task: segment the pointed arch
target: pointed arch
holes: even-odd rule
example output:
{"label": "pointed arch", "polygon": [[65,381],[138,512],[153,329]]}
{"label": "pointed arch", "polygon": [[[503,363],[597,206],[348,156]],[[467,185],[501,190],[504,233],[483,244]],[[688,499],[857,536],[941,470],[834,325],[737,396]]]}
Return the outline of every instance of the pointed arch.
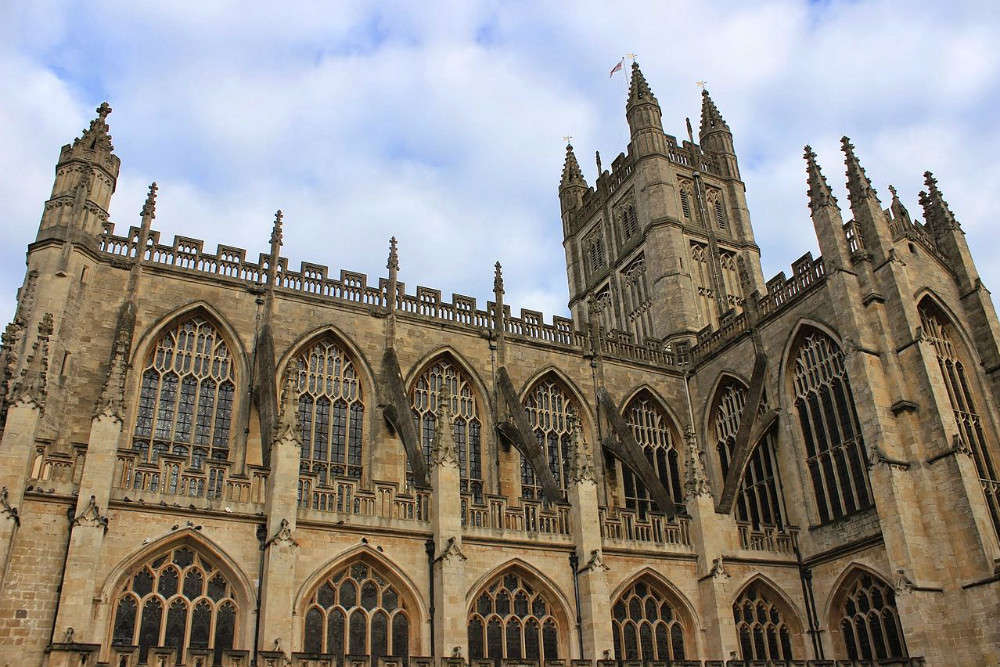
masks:
{"label": "pointed arch", "polygon": [[643,383],[633,388],[633,389],[619,404],[619,413],[623,414],[625,409],[631,401],[644,392],[663,409],[679,433],[683,431],[683,427],[686,423],[674,409],[666,400],[663,395],[648,383]]}
{"label": "pointed arch", "polygon": [[426,465],[430,466],[432,442],[436,431],[438,402],[443,385],[449,386],[454,419],[452,428],[457,450],[460,473],[460,491],[471,495],[474,502],[483,503],[484,471],[489,469],[488,460],[484,454],[484,431],[489,433],[493,424],[489,421],[491,401],[480,378],[459,353],[449,346],[443,346],[425,357],[412,368],[404,384],[416,430]]}
{"label": "pointed arch", "polygon": [[778,401],[783,404],[789,395],[789,389],[791,385],[790,379],[792,372],[790,367],[794,365],[793,356],[803,336],[810,330],[818,331],[830,338],[839,348],[843,349],[843,339],[833,326],[825,322],[807,317],[800,317],[792,327],[783,347],[779,369],[779,385],[782,389]]}
{"label": "pointed arch", "polygon": [[577,384],[563,371],[554,365],[549,365],[533,373],[523,384],[519,392],[519,398],[523,403],[535,385],[544,380],[547,376],[551,376],[567,390],[577,403],[582,411],[580,416],[583,420],[584,432],[590,434],[590,428],[596,423],[591,405]]}
{"label": "pointed arch", "polygon": [[519,558],[513,558],[494,568],[477,580],[466,595],[470,659],[489,658],[550,660],[568,657],[571,628],[568,600],[556,584],[536,568]]}
{"label": "pointed arch", "polygon": [[825,615],[836,655],[853,660],[879,660],[908,657],[906,643],[895,600],[895,591],[889,581],[873,568],[858,562],[851,562],[837,579],[827,602]]}
{"label": "pointed arch", "polygon": [[981,365],[975,345],[960,317],[937,292],[927,286],[915,291],[915,299],[918,309],[925,303],[933,304],[949,322],[962,341],[977,366]]}
{"label": "pointed arch", "polygon": [[713,407],[715,405],[720,389],[732,383],[740,386],[745,390],[749,389],[749,379],[736,371],[726,370],[719,372],[712,384],[710,391],[705,395],[709,398],[704,404],[701,427],[702,431],[705,435],[705,442],[710,442],[714,440],[712,436],[711,426]]}
{"label": "pointed arch", "polygon": [[806,645],[801,613],[797,606],[779,585],[761,573],[754,573],[740,586],[732,602],[738,643],[744,661],[757,660],[788,660],[805,655]]}
{"label": "pointed arch", "polygon": [[245,645],[252,636],[253,587],[243,571],[222,548],[193,528],[185,528],[168,534],[141,548],[121,561],[106,578],[101,590],[102,614],[106,614],[106,646],[114,644],[139,645],[139,660],[144,660],[150,647],[165,645],[178,648],[178,654],[188,647],[213,649],[216,660],[220,660],[223,651]]}
{"label": "pointed arch", "polygon": [[[277,379],[283,378],[289,360],[293,358],[327,335],[333,338],[348,354],[356,363],[357,369],[361,372],[364,396],[375,396],[376,375],[366,356],[348,335],[339,328],[333,324],[325,324],[301,335],[283,352],[277,361],[276,368]],[[279,380],[278,384],[279,400],[281,388]]]}
{"label": "pointed arch", "polygon": [[[682,482],[684,439],[680,424],[669,410],[661,397],[648,385],[642,385],[634,391],[618,410],[625,427],[631,434],[640,454],[649,464],[650,472],[664,487],[675,507],[683,505],[684,497]],[[637,511],[643,519],[655,502],[641,476],[622,461],[621,466],[621,478],[626,508]]]}
{"label": "pointed arch", "polygon": [[468,374],[476,391],[481,395],[487,404],[491,399],[491,392],[478,370],[471,365],[465,356],[452,346],[447,344],[439,346],[424,354],[410,369],[404,379],[404,387],[409,391],[417,378],[428,368],[441,357],[448,357]]}
{"label": "pointed arch", "polygon": [[[249,359],[238,334],[225,317],[209,303],[199,300],[180,307],[162,316],[145,330],[133,347],[126,393],[132,398],[127,406],[123,435],[140,457],[154,461],[163,453],[187,457],[187,465],[200,469],[206,459],[231,459],[234,451],[238,453],[244,442],[241,426],[246,422],[246,386],[249,375]],[[171,479],[176,483],[178,473],[175,461]]]}
{"label": "pointed arch", "polygon": [[[698,654],[698,642],[701,626],[697,611],[686,596],[668,579],[652,568],[647,566],[627,577],[616,586],[611,596],[611,631],[614,644],[616,660],[693,660]],[[647,639],[642,629],[644,625],[649,627]],[[627,646],[629,638],[636,640],[634,646]],[[647,609],[651,600],[655,608]],[[628,626],[632,627],[631,633],[625,633]],[[649,648],[653,648],[653,653],[648,653]]]}

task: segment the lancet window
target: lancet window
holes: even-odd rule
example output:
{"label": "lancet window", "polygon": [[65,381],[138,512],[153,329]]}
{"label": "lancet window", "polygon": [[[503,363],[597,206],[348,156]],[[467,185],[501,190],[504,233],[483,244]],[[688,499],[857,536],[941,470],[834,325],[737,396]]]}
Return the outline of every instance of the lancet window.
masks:
{"label": "lancet window", "polygon": [[329,654],[334,656],[355,655],[369,655],[373,660],[383,656],[408,657],[410,649],[411,613],[399,591],[376,566],[357,561],[341,568],[319,585],[310,598],[305,616],[303,646],[305,652]]}
{"label": "lancet window", "polygon": [[947,391],[960,436],[971,451],[981,482],[996,531],[1000,536],[1000,479],[988,443],[982,421],[977,408],[974,388],[975,384],[966,375],[966,365],[959,353],[960,344],[953,340],[951,325],[932,304],[924,302],[919,310],[924,333],[935,349],[940,371]]}
{"label": "lancet window", "polygon": [[655,586],[641,580],[634,583],[619,596],[612,608],[612,631],[616,661],[642,661],[646,663],[653,661],[685,660],[684,628],[675,608],[664,593]]}
{"label": "lancet window", "polygon": [[552,601],[541,591],[517,572],[507,572],[493,580],[476,599],[468,620],[468,643],[470,659],[496,659],[544,661],[559,659],[560,627],[556,618]]}
{"label": "lancet window", "polygon": [[866,572],[856,574],[853,581],[848,583],[847,591],[839,605],[840,617],[840,628],[848,658],[855,660],[881,660],[908,657],[897,609],[893,589],[883,581]]}
{"label": "lancet window", "polygon": [[648,338],[652,336],[652,319],[650,311],[651,302],[648,285],[644,256],[638,256],[622,273],[622,294],[629,327],[636,343],[641,344]]}
{"label": "lancet window", "polygon": [[150,648],[163,646],[176,649],[179,662],[187,648],[214,649],[214,665],[220,665],[223,651],[233,648],[238,625],[239,609],[231,584],[211,561],[187,546],[179,546],[144,563],[133,571],[116,594],[113,618],[112,645],[139,646],[139,662],[144,664]]}
{"label": "lancet window", "polygon": [[[782,527],[785,523],[779,472],[775,455],[774,433],[770,432],[762,439],[754,450],[746,466],[736,499],[735,511],[737,520],[751,523],[755,529],[764,526]],[[723,480],[728,473],[732,460],[736,439],[747,398],[747,389],[733,380],[720,387],[716,400],[712,418],[716,439],[716,444]]]}
{"label": "lancet window", "polygon": [[[578,409],[569,393],[562,384],[553,378],[546,378],[536,384],[523,402],[531,426],[539,446],[545,454],[551,472],[558,486],[564,490],[567,484],[571,454],[571,442],[572,420],[578,417]],[[522,455],[521,470],[522,496],[529,499],[542,498],[542,489],[531,465]]]}
{"label": "lancet window", "polygon": [[782,610],[775,601],[775,594],[757,582],[752,582],[741,594],[733,606],[734,618],[743,661],[760,660],[785,661],[793,659],[792,642],[792,633]]}
{"label": "lancet window", "polygon": [[443,387],[447,385],[451,398],[451,408],[454,419],[453,434],[457,446],[461,473],[461,491],[472,495],[476,502],[482,502],[483,486],[483,472],[481,436],[482,423],[479,411],[479,403],[470,378],[454,361],[448,358],[439,358],[416,379],[411,396],[411,406],[426,463],[430,465],[431,450],[435,429],[439,396]]}
{"label": "lancet window", "polygon": [[737,262],[737,255],[730,251],[720,251],[720,267],[722,272],[723,284],[726,294],[726,301],[729,308],[737,309],[740,308],[742,299],[741,293],[742,293]]}
{"label": "lancet window", "polygon": [[796,407],[806,446],[807,463],[815,494],[821,522],[831,521],[871,507],[873,503],[867,472],[864,443],[841,350],[831,338],[817,331],[810,331],[802,340],[794,357],[793,381]]}
{"label": "lancet window", "polygon": [[607,263],[604,241],[601,230],[599,227],[587,237],[584,242],[584,248],[591,274],[595,274],[602,270],[606,267]]}
{"label": "lancet window", "polygon": [[631,238],[638,233],[638,222],[634,206],[628,205],[621,210],[620,214],[622,239],[627,240]]}
{"label": "lancet window", "polygon": [[298,414],[302,435],[300,467],[302,473],[316,475],[320,484],[329,484],[336,477],[360,478],[362,469],[362,443],[365,405],[355,364],[341,345],[331,337],[327,336],[308,346],[290,362],[298,375]]}
{"label": "lancet window", "polygon": [[[681,488],[678,440],[669,417],[657,401],[646,392],[642,392],[630,401],[624,412],[624,418],[637,443],[676,505],[684,501]],[[652,506],[648,491],[637,476],[628,467],[622,465],[622,475],[626,508],[636,510],[642,518],[649,510],[660,511],[658,507]]]}
{"label": "lancet window", "polygon": [[132,445],[144,460],[155,461],[159,456],[169,454],[184,457],[193,468],[200,468],[206,459],[226,460],[228,456],[235,388],[235,366],[231,352],[217,329],[204,318],[193,317],[173,325],[157,340],[141,374],[141,384]]}
{"label": "lancet window", "polygon": [[697,294],[697,303],[702,326],[706,326],[712,322],[714,292],[712,286],[711,270],[708,246],[692,241],[690,247],[692,266],[692,277]]}

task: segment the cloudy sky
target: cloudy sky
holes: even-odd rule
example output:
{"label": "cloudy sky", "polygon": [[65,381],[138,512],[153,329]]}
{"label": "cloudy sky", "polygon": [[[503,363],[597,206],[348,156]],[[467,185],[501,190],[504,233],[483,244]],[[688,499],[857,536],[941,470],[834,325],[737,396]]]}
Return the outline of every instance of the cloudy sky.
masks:
{"label": "cloudy sky", "polygon": [[33,240],[60,146],[81,133],[104,98],[115,108],[109,122],[122,169],[110,214],[122,233],[138,222],[146,185],[160,183],[156,225],[165,241],[179,234],[247,248],[252,258],[266,249],[274,209],[286,212],[285,254],[294,268],[303,260],[354,270],[383,276],[388,236],[400,238],[401,280],[480,298],[491,295],[493,261],[504,262],[508,303],[565,315],[567,297],[557,195],[565,135],[572,135],[588,181],[594,183],[594,149],[609,163],[627,144],[624,77],[608,78],[609,67],[633,51],[661,104],[666,132],[683,137],[685,115],[697,126],[699,96],[695,81],[705,80],[734,133],[767,278],[816,245],[806,207],[802,145],[811,142],[838,194],[844,195],[839,137],[848,133],[883,200],[892,182],[914,215],[924,169],[931,169],[965,229],[987,286],[1000,286],[1000,249],[994,212],[1000,187],[1000,77],[1000,15],[992,2],[860,2],[775,0],[770,2],[509,2],[334,3],[172,2],[11,2],[0,7],[0,155],[5,222],[0,230],[0,319],[9,320],[24,269],[24,247]]}

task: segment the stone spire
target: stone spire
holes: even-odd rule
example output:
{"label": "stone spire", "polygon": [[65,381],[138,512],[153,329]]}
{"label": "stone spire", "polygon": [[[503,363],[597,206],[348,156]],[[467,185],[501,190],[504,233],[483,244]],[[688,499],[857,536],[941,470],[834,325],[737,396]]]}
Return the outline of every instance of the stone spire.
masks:
{"label": "stone spire", "polygon": [[807,162],[807,177],[809,204],[811,210],[816,211],[825,206],[832,206],[839,209],[836,198],[832,192],[816,161],[816,155],[808,144],[804,150],[804,157]]}
{"label": "stone spire", "polygon": [[113,110],[106,101],[96,108],[97,117],[91,121],[89,128],[84,131],[81,137],[75,140],[73,144],[74,149],[80,148],[91,151],[101,150],[111,153],[114,149],[111,139],[109,126],[107,122],[107,117]]}
{"label": "stone spire", "polygon": [[155,218],[156,200],[158,186],[155,181],[150,184],[148,190],[147,197],[141,210],[141,216],[144,226],[149,220],[149,224]]}
{"label": "stone spire", "polygon": [[847,185],[851,206],[858,206],[864,200],[870,197],[878,201],[877,195],[869,180],[854,151],[854,147],[849,138],[844,136],[841,140],[842,149],[845,155]]}
{"label": "stone spire", "polygon": [[628,99],[627,106],[633,106],[637,104],[650,102],[658,105],[658,101],[653,94],[639,66],[637,61],[633,60],[632,65],[631,80]]}
{"label": "stone spire", "polygon": [[301,427],[298,417],[298,379],[294,359],[286,369],[277,429],[274,440],[276,442],[286,439],[301,441]]}
{"label": "stone spire", "polygon": [[283,213],[279,208],[275,213],[270,240],[270,250],[268,262],[268,286],[272,291],[275,286],[280,256],[280,252],[283,242]]}
{"label": "stone spire", "polygon": [[711,491],[705,467],[703,452],[698,445],[694,430],[689,427],[685,434],[685,444],[686,448],[685,459],[685,498],[693,498],[704,495],[711,496]]}
{"label": "stone spire", "polygon": [[38,325],[38,336],[32,347],[32,353],[28,358],[14,391],[14,403],[32,403],[42,412],[44,409],[47,393],[48,346],[50,336],[53,331],[53,317],[51,313],[45,313]]}
{"label": "stone spire", "polygon": [[567,142],[566,152],[560,185],[560,191],[572,187],[579,187],[586,188],[587,184],[585,180],[571,144]]}
{"label": "stone spire", "polygon": [[131,340],[132,329],[120,325],[113,343],[111,356],[104,384],[95,409],[95,417],[106,416],[121,422],[123,418],[123,407],[125,384]]}
{"label": "stone spire", "polygon": [[730,129],[710,95],[707,88],[702,88],[702,99],[701,118],[699,132],[700,139],[705,137],[708,133],[719,130],[730,132]]}
{"label": "stone spire", "polygon": [[888,187],[893,199],[890,204],[890,210],[893,220],[899,221],[908,227],[912,227],[912,220],[907,210],[900,200],[895,187],[891,183]]}
{"label": "stone spire", "polygon": [[919,201],[924,210],[924,216],[927,223],[931,228],[935,236],[950,230],[961,229],[961,227],[937,186],[937,181],[931,172],[927,170],[924,174],[927,191],[920,192]]}
{"label": "stone spire", "polygon": [[435,432],[432,447],[431,456],[433,465],[449,465],[458,466],[457,450],[453,430],[452,398],[448,381],[445,379],[438,393],[438,406],[436,412]]}
{"label": "stone spire", "polygon": [[504,286],[501,263],[498,260],[495,264],[494,287],[494,294],[504,294]]}
{"label": "stone spire", "polygon": [[581,420],[572,416],[571,435],[572,458],[570,472],[570,480],[574,483],[591,482],[595,481],[593,461],[589,446],[583,438]]}

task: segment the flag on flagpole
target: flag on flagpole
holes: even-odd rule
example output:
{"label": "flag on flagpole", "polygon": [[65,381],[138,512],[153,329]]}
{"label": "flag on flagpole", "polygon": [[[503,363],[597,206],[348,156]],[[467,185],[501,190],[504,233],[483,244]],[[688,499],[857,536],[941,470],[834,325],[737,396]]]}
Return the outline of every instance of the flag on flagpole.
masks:
{"label": "flag on flagpole", "polygon": [[616,72],[621,71],[623,67],[624,57],[610,70],[609,77],[610,79]]}

